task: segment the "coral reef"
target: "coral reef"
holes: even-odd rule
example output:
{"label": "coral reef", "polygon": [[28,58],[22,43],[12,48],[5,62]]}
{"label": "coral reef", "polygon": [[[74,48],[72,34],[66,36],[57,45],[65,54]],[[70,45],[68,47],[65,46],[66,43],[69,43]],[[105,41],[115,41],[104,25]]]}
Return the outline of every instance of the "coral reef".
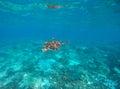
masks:
{"label": "coral reef", "polygon": [[119,64],[120,66],[120,55],[118,55],[119,51],[119,49],[118,51],[119,46],[113,46],[115,45],[110,46],[110,44],[102,45],[101,46],[95,45],[92,47],[88,45],[78,44],[76,45],[70,44],[67,46],[63,46],[60,50],[56,51],[51,51],[45,52],[45,53],[41,51],[42,47],[42,46],[41,42],[27,41],[23,42],[15,43],[7,43],[2,49],[1,47],[0,56],[0,89],[119,89],[120,87],[120,78],[119,80],[120,69]]}

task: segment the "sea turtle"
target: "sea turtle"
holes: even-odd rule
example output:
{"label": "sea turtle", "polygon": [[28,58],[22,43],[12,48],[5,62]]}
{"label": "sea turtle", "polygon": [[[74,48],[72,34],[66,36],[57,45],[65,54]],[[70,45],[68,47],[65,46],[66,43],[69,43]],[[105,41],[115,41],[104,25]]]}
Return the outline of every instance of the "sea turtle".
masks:
{"label": "sea turtle", "polygon": [[71,5],[66,5],[68,4],[64,5],[54,4],[46,4],[46,8],[51,9],[56,9],[65,8],[69,8],[70,6]]}
{"label": "sea turtle", "polygon": [[58,9],[62,7],[59,5],[51,5],[47,4],[46,7],[50,9]]}
{"label": "sea turtle", "polygon": [[61,45],[67,44],[68,42],[67,41],[65,42],[60,41],[56,40],[53,38],[52,39],[52,40],[44,43],[42,50],[42,52],[45,52],[49,50],[56,50],[60,49]]}

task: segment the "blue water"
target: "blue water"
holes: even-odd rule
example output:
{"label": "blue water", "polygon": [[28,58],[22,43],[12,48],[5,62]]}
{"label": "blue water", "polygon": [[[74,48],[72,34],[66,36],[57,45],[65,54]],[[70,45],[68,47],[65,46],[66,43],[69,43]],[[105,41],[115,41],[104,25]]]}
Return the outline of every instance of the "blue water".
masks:
{"label": "blue water", "polygon": [[[61,89],[120,89],[120,44],[120,0],[57,0],[59,1],[51,0],[0,0],[0,66],[0,89]],[[52,37],[59,41],[68,41],[69,43],[60,47],[60,49],[55,51],[50,50],[45,53],[41,51],[43,47],[44,42],[50,41]]]}

